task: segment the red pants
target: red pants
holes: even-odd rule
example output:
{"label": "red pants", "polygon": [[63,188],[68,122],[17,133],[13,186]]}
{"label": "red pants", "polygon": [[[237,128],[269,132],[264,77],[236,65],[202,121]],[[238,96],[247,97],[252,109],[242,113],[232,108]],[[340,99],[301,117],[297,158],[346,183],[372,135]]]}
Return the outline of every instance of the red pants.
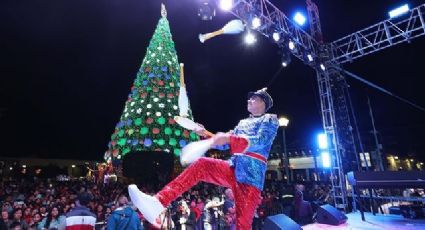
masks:
{"label": "red pants", "polygon": [[247,230],[251,229],[254,212],[261,200],[261,194],[259,189],[250,185],[237,182],[234,173],[234,169],[230,167],[226,161],[210,158],[203,157],[196,161],[185,170],[176,178],[164,187],[156,196],[162,204],[166,207],[174,200],[199,182],[201,181],[214,184],[225,187],[230,188],[233,192],[235,200],[237,223],[237,230]]}

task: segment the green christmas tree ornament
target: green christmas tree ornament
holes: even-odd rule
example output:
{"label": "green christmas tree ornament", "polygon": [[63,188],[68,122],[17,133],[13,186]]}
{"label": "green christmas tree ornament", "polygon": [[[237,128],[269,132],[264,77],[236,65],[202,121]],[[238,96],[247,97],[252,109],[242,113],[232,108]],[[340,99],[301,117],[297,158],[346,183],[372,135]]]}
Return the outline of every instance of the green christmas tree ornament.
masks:
{"label": "green christmas tree ornament", "polygon": [[166,127],[164,131],[164,132],[166,135],[170,135],[172,133],[172,129],[170,127]]}
{"label": "green christmas tree ornament", "polygon": [[140,134],[144,135],[148,133],[149,131],[150,130],[146,127],[142,127],[140,130]]}

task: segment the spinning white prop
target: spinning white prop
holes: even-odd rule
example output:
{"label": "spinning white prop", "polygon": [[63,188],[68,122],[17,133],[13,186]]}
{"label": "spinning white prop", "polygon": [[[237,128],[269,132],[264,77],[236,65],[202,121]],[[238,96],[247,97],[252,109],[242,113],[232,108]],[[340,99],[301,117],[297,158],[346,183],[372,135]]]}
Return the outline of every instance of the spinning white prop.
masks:
{"label": "spinning white prop", "polygon": [[183,117],[187,117],[188,115],[189,105],[187,93],[185,86],[184,79],[184,75],[183,68],[184,64],[182,63],[180,63],[180,87],[178,101],[179,111],[179,115]]}
{"label": "spinning white prop", "polygon": [[181,153],[180,156],[180,163],[184,166],[188,165],[194,162],[198,159],[202,157],[206,152],[208,150],[212,147],[213,142],[213,138],[209,138],[209,139],[193,142],[187,145],[183,148]]}
{"label": "spinning white prop", "polygon": [[223,28],[213,32],[205,34],[200,34],[199,37],[200,42],[203,43],[207,40],[219,35],[224,34],[236,34],[240,33],[244,31],[244,25],[242,21],[237,19],[235,20],[233,20],[227,23]]}
{"label": "spinning white prop", "polygon": [[[213,141],[212,138],[208,139],[190,143],[183,148],[181,153],[180,156],[180,161],[183,166],[185,166],[192,163],[201,157],[204,156],[205,152],[211,147]],[[191,120],[187,118],[183,117],[176,116],[174,119],[178,124],[187,129],[190,130],[202,129],[203,127]],[[205,129],[204,134],[209,137],[214,137],[214,134],[206,130]]]}

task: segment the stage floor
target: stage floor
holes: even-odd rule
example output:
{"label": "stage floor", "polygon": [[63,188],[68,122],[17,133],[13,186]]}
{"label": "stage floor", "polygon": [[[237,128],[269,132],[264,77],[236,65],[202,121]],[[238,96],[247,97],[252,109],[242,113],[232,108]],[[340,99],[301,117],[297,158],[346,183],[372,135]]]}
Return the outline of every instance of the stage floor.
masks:
{"label": "stage floor", "polygon": [[378,214],[374,217],[372,213],[365,213],[365,221],[362,222],[360,212],[346,214],[348,218],[347,223],[342,225],[336,226],[314,223],[316,224],[311,224],[301,227],[305,230],[314,230],[318,229],[335,230],[339,229],[368,230],[416,230],[425,229],[425,219],[411,219],[405,218],[400,215],[386,215]]}

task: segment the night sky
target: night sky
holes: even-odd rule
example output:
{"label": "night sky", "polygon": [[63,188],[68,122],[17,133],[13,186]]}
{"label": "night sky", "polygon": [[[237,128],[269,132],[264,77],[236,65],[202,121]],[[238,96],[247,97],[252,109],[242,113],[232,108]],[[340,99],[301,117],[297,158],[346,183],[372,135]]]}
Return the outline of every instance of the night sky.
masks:
{"label": "night sky", "polygon": [[[1,1],[0,9],[0,156],[68,158],[101,160],[115,126],[124,108],[124,104],[160,16],[160,0],[33,0],[29,1]],[[239,120],[247,116],[246,105],[246,93],[270,85],[269,90],[274,99],[275,105],[270,112],[286,116],[291,120],[286,132],[288,149],[309,148],[315,146],[315,135],[322,129],[320,107],[315,71],[294,58],[287,68],[281,69],[277,46],[264,37],[257,36],[258,42],[250,48],[244,44],[242,35],[217,37],[203,44],[198,41],[197,34],[218,30],[228,21],[235,18],[231,14],[218,11],[216,17],[210,22],[201,21],[197,16],[198,0],[170,0],[165,2],[167,9],[171,30],[180,62],[185,62],[185,79],[195,121],[203,124],[211,131],[226,131],[234,127]],[[414,155],[425,160],[424,130],[425,126],[425,113],[348,77],[352,99],[361,135],[368,149],[372,149],[371,124],[367,104],[367,95],[371,99],[380,140],[386,153],[396,153],[402,155]],[[422,83],[424,64],[425,36],[364,57],[345,65],[344,68],[384,88],[421,106],[425,106],[425,91]],[[388,10],[406,1],[365,1],[315,0],[319,8],[324,40],[329,42],[386,19]],[[305,1],[272,1],[290,17],[296,9],[304,9]],[[425,1],[408,1],[412,9]]]}

